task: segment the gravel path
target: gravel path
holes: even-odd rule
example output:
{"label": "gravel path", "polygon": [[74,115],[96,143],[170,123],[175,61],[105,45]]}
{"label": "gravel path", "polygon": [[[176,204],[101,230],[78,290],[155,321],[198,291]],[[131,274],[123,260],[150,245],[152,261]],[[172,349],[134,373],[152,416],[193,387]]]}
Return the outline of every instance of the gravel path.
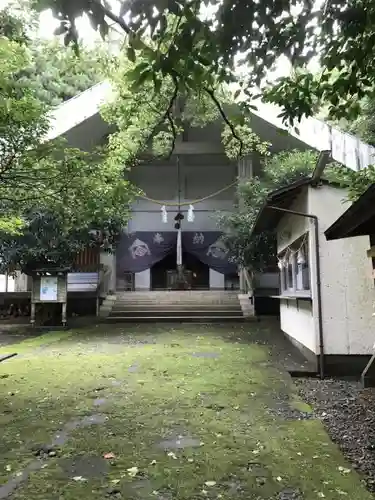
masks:
{"label": "gravel path", "polygon": [[340,380],[296,379],[296,383],[302,398],[314,407],[315,415],[323,421],[333,441],[337,443],[348,460],[352,463],[352,467],[364,474],[366,485],[370,491],[375,492],[375,389],[362,389],[360,382]]}

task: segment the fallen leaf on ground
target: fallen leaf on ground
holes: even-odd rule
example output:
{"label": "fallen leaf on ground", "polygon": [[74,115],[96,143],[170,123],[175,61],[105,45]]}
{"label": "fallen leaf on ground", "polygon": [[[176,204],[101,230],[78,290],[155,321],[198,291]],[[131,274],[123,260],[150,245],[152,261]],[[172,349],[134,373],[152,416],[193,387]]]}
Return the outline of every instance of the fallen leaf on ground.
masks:
{"label": "fallen leaf on ground", "polygon": [[115,485],[120,483],[120,480],[118,479],[113,479],[115,480],[111,480],[111,483]]}
{"label": "fallen leaf on ground", "polygon": [[343,474],[348,474],[352,471],[350,469],[346,468],[340,466],[339,468],[338,466],[338,470]]}
{"label": "fallen leaf on ground", "polygon": [[153,461],[149,464],[152,465],[154,465],[158,462],[155,460],[151,460]]}
{"label": "fallen leaf on ground", "polygon": [[177,456],[174,454],[176,453],[170,452],[169,451],[167,455],[173,459],[177,460]]}
{"label": "fallen leaf on ground", "polygon": [[77,482],[86,482],[87,480],[87,479],[81,476],[77,476],[73,477],[73,480]]}
{"label": "fallen leaf on ground", "polygon": [[207,487],[211,487],[216,485],[216,481],[206,481],[205,484]]}
{"label": "fallen leaf on ground", "polygon": [[116,458],[115,454],[111,452],[107,452],[109,453],[106,453],[102,456],[106,459],[112,459]]}
{"label": "fallen leaf on ground", "polygon": [[283,481],[281,480],[283,479],[279,476],[275,479],[279,482]]}
{"label": "fallen leaf on ground", "polygon": [[138,474],[139,470],[137,466],[129,468],[127,470],[128,474],[130,477],[134,477]]}

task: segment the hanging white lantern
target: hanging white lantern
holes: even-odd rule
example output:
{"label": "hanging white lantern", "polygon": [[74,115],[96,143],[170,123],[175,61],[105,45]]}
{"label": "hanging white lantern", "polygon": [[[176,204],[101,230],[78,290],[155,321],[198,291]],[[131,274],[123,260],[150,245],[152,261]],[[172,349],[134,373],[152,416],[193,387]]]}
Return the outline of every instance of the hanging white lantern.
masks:
{"label": "hanging white lantern", "polygon": [[279,270],[282,270],[284,266],[283,261],[279,259],[278,262],[278,266]]}
{"label": "hanging white lantern", "polygon": [[187,221],[190,222],[194,222],[195,218],[194,209],[193,205],[189,205],[189,207],[187,217]]}
{"label": "hanging white lantern", "polygon": [[168,221],[168,216],[167,211],[165,206],[162,206],[161,210],[162,214],[162,219],[163,223],[167,223]]}

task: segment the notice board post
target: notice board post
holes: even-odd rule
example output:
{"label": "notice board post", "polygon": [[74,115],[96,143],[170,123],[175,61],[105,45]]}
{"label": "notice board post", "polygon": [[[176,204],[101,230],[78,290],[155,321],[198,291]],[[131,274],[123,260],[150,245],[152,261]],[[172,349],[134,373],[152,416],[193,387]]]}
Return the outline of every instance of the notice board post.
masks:
{"label": "notice board post", "polygon": [[35,269],[32,274],[31,314],[30,320],[32,325],[35,325],[37,304],[61,304],[61,322],[63,326],[66,326],[67,320],[67,269],[52,269]]}

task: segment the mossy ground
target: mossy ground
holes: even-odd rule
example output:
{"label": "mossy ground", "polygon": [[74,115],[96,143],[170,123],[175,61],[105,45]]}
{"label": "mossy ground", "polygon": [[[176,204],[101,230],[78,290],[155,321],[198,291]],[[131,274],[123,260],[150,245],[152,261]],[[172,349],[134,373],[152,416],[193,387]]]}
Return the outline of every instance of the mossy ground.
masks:
{"label": "mossy ground", "polygon": [[[289,490],[300,491],[302,500],[314,500],[318,498],[369,500],[372,496],[364,487],[358,475],[350,469],[336,446],[330,440],[320,422],[313,419],[291,420],[280,417],[269,411],[279,394],[289,394],[291,408],[306,412],[310,411],[296,396],[291,379],[276,365],[269,365],[269,348],[252,342],[263,326],[252,324],[221,327],[200,325],[162,326],[153,325],[138,327],[105,325],[73,331],[55,332],[10,349],[22,354],[0,365],[1,408],[0,485],[35,459],[31,450],[36,443],[49,444],[59,429],[69,422],[98,413],[107,415],[106,423],[71,430],[67,441],[57,449],[57,456],[46,459],[44,468],[34,472],[10,497],[15,500],[77,500],[112,498],[147,499],[278,499],[281,492]],[[110,451],[116,457],[109,461],[109,472],[98,477],[74,480],[62,469],[62,460],[71,457],[101,457]],[[167,450],[157,445],[164,440],[179,435],[195,438],[199,446]],[[103,400],[100,407],[94,407],[96,398]]]}

